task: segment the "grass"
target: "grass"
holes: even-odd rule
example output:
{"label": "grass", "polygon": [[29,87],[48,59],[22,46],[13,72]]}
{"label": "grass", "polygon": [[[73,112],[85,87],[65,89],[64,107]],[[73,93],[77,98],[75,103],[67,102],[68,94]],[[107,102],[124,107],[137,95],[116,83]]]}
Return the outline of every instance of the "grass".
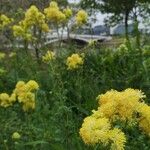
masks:
{"label": "grass", "polygon": [[[86,146],[82,141],[79,135],[79,130],[84,118],[90,114],[92,110],[97,108],[97,102],[96,98],[100,93],[104,93],[110,89],[123,90],[129,87],[142,90],[147,96],[147,102],[149,102],[150,96],[149,87],[150,89],[150,62],[147,54],[143,55],[142,59],[138,52],[135,49],[126,51],[122,50],[112,50],[112,48],[101,48],[93,46],[92,47],[88,46],[86,48],[82,48],[75,45],[60,47],[51,46],[49,49],[56,51],[56,59],[48,64],[43,63],[42,61],[38,64],[33,54],[25,54],[24,50],[16,50],[17,54],[15,57],[11,58],[8,57],[0,63],[6,70],[5,74],[1,76],[0,85],[0,92],[6,92],[11,93],[17,82],[21,80],[26,81],[33,80],[37,81],[40,86],[40,88],[36,95],[36,106],[35,110],[27,113],[22,110],[19,104],[16,104],[11,107],[5,108],[0,107],[0,121],[1,119],[0,128],[1,133],[0,136],[0,149],[13,150],[21,150],[19,149],[28,150],[42,150],[40,149],[49,150],[91,150],[104,149],[100,146]],[[67,57],[74,53],[82,53],[85,52],[84,65],[74,71],[67,70],[66,61]],[[132,142],[129,141],[126,149],[142,149],[146,150],[150,149],[147,137],[141,136],[137,137],[139,134],[129,134]],[[19,132],[21,136],[20,140],[13,140],[11,137],[14,132]],[[42,56],[48,48],[40,51]],[[136,130],[131,132],[136,132]],[[144,54],[144,47],[143,52]]]}

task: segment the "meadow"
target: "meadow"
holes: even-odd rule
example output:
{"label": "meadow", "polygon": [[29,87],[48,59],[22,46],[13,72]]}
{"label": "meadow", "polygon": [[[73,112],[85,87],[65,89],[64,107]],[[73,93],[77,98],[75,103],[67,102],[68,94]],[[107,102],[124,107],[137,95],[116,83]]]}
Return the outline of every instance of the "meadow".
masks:
{"label": "meadow", "polygon": [[[150,46],[148,42],[139,49],[135,46],[134,38],[131,42],[130,48],[124,41],[118,46],[113,47],[105,45],[92,41],[87,45],[83,46],[68,40],[68,43],[59,43],[38,47],[36,47],[40,41],[40,38],[34,39],[33,34],[38,37],[35,31],[31,32],[31,29],[41,29],[38,20],[31,20],[30,16],[27,12],[25,19],[18,25],[13,25],[14,36],[20,39],[12,42],[12,46],[10,50],[1,49],[0,54],[0,149],[3,150],[68,150],[105,150],[109,149],[118,150],[150,150],[150,104]],[[18,48],[16,45],[21,38],[25,42],[23,47]],[[79,25],[83,25],[86,20],[79,17]],[[42,20],[42,26],[44,30],[48,30],[46,24]],[[33,49],[28,48],[27,44],[33,44]],[[52,7],[56,7],[55,2]],[[61,19],[56,17],[57,21]]]}
{"label": "meadow", "polygon": [[[92,147],[87,146],[83,143],[79,134],[79,130],[82,124],[83,119],[90,114],[92,109],[97,109],[98,102],[95,97],[112,89],[120,91],[130,88],[142,90],[147,96],[146,101],[148,104],[150,96],[149,89],[150,82],[149,77],[150,69],[148,49],[143,49],[143,53],[142,62],[138,51],[133,50],[129,50],[124,46],[116,50],[108,49],[103,50],[94,46],[87,47],[81,50],[75,45],[69,47],[63,48],[55,53],[54,58],[47,63],[42,61],[38,63],[33,55],[26,55],[23,50],[17,50],[14,52],[5,54],[5,58],[1,59],[1,66],[6,70],[1,75],[0,88],[1,92],[11,94],[15,87],[18,81],[22,81],[26,82],[33,80],[38,83],[39,87],[35,94],[35,108],[25,112],[22,108],[22,104],[15,102],[12,106],[0,108],[1,127],[1,134],[0,138],[1,144],[1,149],[51,149],[55,150],[68,149],[92,149]],[[149,141],[145,135],[141,135],[137,129],[137,128],[127,131],[128,135],[132,142],[129,141],[127,149],[140,149],[142,148],[149,149]],[[73,54],[79,54],[83,60],[83,64],[77,68],[72,70],[68,69],[67,63],[67,58]],[[12,139],[12,134],[15,132],[19,133],[21,137],[16,140]],[[41,53],[44,55],[46,51]],[[93,147],[93,149],[99,149],[94,147]]]}

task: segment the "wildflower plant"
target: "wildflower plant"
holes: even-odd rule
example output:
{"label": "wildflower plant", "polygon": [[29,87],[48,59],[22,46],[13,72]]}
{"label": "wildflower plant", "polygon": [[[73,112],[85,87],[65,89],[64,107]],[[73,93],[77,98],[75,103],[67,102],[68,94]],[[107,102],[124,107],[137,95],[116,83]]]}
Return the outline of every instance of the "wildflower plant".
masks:
{"label": "wildflower plant", "polygon": [[61,38],[59,32],[59,28],[64,26],[64,25],[69,18],[67,17],[70,17],[70,11],[69,14],[66,10],[65,13],[66,11],[66,16],[61,9],[59,7],[57,3],[58,2],[52,1],[51,3],[50,1],[49,7],[45,8],[44,11],[46,18],[50,24],[56,28],[57,32],[57,34],[60,41]]}
{"label": "wildflower plant", "polygon": [[41,12],[39,10],[36,6],[32,5],[25,13],[25,16],[23,20],[19,22],[19,25],[15,25],[13,26],[14,36],[19,36],[23,38],[24,39],[31,40],[31,39],[30,35],[31,36],[33,35],[32,31],[33,33],[32,28],[36,26],[36,27],[44,32],[48,32],[49,30],[48,24],[46,22],[45,15]]}
{"label": "wildflower plant", "polygon": [[47,51],[45,55],[43,56],[42,57],[42,61],[46,63],[48,63],[55,59],[55,53],[52,51]]}
{"label": "wildflower plant", "polygon": [[68,66],[68,70],[74,70],[78,68],[83,65],[84,61],[83,57],[78,54],[72,54],[71,56],[67,58],[66,65]]}
{"label": "wildflower plant", "polygon": [[68,34],[68,39],[70,35],[70,31],[73,25],[78,25],[76,26],[80,27],[86,23],[87,23],[88,16],[86,12],[84,10],[80,10],[75,14],[72,9],[68,7],[63,9],[62,9],[59,7],[57,2],[54,1],[50,2],[49,7],[45,8],[44,11],[46,17],[50,24],[54,26],[54,28],[55,26],[57,31],[58,37],[61,41],[61,38],[59,34],[59,28],[60,28],[64,29],[66,26]]}
{"label": "wildflower plant", "polygon": [[87,23],[88,16],[86,12],[83,10],[79,10],[76,15],[76,24],[79,26],[81,26],[85,24],[86,23]]}
{"label": "wildflower plant", "polygon": [[68,7],[64,9],[63,12],[65,15],[67,20],[69,20],[72,16],[73,14],[72,9],[71,9]]}
{"label": "wildflower plant", "polygon": [[20,21],[18,25],[14,25],[13,27],[13,31],[14,37],[18,37],[26,41],[32,41],[32,37],[33,39],[31,31],[25,26],[25,22],[24,21]]}
{"label": "wildflower plant", "polygon": [[49,32],[49,27],[46,21],[46,19],[45,15],[41,12],[40,11],[36,6],[32,5],[25,13],[24,19],[20,21],[18,25],[14,25],[13,28],[13,33],[15,37],[17,37],[21,38],[24,42],[24,48],[25,50],[28,49],[28,43],[32,41],[32,46],[35,48],[36,54],[37,59],[39,59],[39,49],[41,46],[43,42],[42,41],[42,34],[45,33]]}
{"label": "wildflower plant", "polygon": [[14,132],[12,135],[12,139],[17,140],[21,138],[21,136],[18,132]]}
{"label": "wildflower plant", "polygon": [[121,55],[130,53],[129,52],[129,50],[126,44],[121,44],[116,50],[116,54]]}
{"label": "wildflower plant", "polygon": [[1,93],[0,96],[0,106],[6,108],[13,105],[16,102],[18,102],[22,104],[22,107],[25,112],[30,110],[34,110],[35,108],[35,91],[38,90],[39,86],[34,80],[30,80],[30,81],[26,83],[22,81],[20,81],[17,83],[15,88],[11,95],[9,95],[6,93]]}
{"label": "wildflower plant", "polygon": [[51,3],[50,1],[49,7],[45,8],[44,11],[45,14],[47,19],[51,22],[58,25],[59,24],[65,21],[66,17],[64,13],[62,12],[58,6],[58,4],[56,2],[52,1]]}
{"label": "wildflower plant", "polygon": [[9,16],[3,15],[5,14],[0,14],[0,31],[4,29],[4,28],[9,26],[13,21],[13,19],[8,17]]}
{"label": "wildflower plant", "polygon": [[[130,89],[130,88],[123,91],[119,92],[115,90],[112,90],[98,96],[97,98],[99,105],[98,109],[97,111],[93,110],[93,114],[84,119],[84,121],[80,130],[80,135],[85,143],[91,145],[99,143],[108,146],[110,142],[111,144],[111,149],[119,150],[123,150],[128,139],[127,140],[126,134],[122,131],[129,126],[133,128],[137,125],[139,129],[143,131],[142,133],[146,134],[146,135],[150,136],[150,116],[149,118],[150,110],[150,106],[149,106],[145,103],[143,99],[146,97],[142,91],[138,90]],[[117,123],[120,122],[125,125],[123,126],[125,127],[119,126],[121,125]]]}

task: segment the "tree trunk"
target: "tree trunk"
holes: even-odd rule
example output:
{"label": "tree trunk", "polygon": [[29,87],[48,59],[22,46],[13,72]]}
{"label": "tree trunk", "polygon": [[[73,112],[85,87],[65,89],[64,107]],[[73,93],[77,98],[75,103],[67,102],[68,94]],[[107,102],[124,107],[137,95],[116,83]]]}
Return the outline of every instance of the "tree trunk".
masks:
{"label": "tree trunk", "polygon": [[39,57],[40,59],[39,54],[39,50],[37,46],[35,49],[37,61],[39,62]]}
{"label": "tree trunk", "polygon": [[139,50],[140,48],[140,32],[138,28],[139,28],[139,23],[137,17],[137,15],[135,15],[134,18],[134,25],[135,23],[134,28],[136,39],[136,45]]}
{"label": "tree trunk", "polygon": [[129,13],[130,12],[126,11],[125,16],[125,34],[127,42],[130,43],[128,31],[128,23]]}
{"label": "tree trunk", "polygon": [[[39,62],[39,57],[40,59],[39,52],[39,39],[36,39],[35,43],[33,44],[34,46],[36,56],[37,60],[38,64]],[[33,28],[33,33],[34,37],[37,37],[37,29],[35,25]],[[38,36],[38,38],[39,38],[39,37]]]}
{"label": "tree trunk", "polygon": [[68,23],[67,25],[67,35],[68,41],[70,38],[70,31]]}
{"label": "tree trunk", "polygon": [[27,55],[28,55],[28,42],[25,38],[24,43],[24,49]]}

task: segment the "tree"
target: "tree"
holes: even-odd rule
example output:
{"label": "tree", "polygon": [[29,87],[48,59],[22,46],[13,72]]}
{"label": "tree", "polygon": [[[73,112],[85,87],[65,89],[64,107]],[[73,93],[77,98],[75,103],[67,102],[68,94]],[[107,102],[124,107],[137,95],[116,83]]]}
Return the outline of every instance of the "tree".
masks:
{"label": "tree", "polygon": [[[149,0],[82,0],[81,2],[81,6],[85,8],[95,9],[99,10],[103,13],[105,13],[112,14],[110,18],[109,19],[113,22],[117,22],[117,23],[122,20],[124,20],[125,30],[125,35],[128,42],[129,40],[128,27],[128,23],[130,15],[134,15],[134,21],[136,25],[136,29],[138,29],[137,11],[141,10],[138,8],[142,5],[141,4],[148,2],[146,3],[149,3]],[[136,13],[133,11],[136,10]],[[139,36],[138,34],[137,36]],[[138,33],[139,35],[139,32]],[[139,46],[139,43],[138,44]]]}

